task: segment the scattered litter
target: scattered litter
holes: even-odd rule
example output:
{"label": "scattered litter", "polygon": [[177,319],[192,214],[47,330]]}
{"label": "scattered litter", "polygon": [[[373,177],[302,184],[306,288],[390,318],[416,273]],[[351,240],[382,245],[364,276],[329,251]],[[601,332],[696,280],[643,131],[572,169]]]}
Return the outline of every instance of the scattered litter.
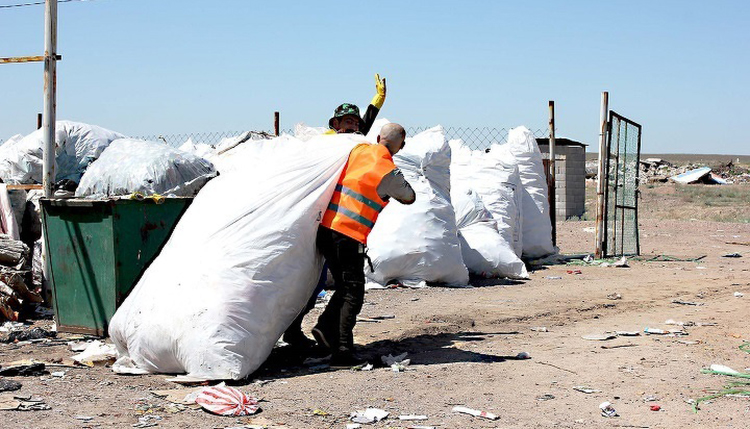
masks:
{"label": "scattered litter", "polygon": [[617,338],[617,335],[613,334],[602,334],[604,335],[592,334],[594,335],[590,335],[582,336],[582,338],[586,340],[597,341],[604,341],[613,339]]}
{"label": "scattered litter", "polygon": [[739,253],[730,253],[728,254],[722,255],[722,257],[729,258],[740,258],[743,256]]}
{"label": "scattered litter", "polygon": [[567,270],[567,274],[571,274],[576,275],[582,274],[582,271],[578,269],[574,270]]}
{"label": "scattered litter", "polygon": [[[589,233],[595,233],[596,229],[595,227],[586,227],[582,229],[584,230],[582,231]],[[588,255],[585,257],[589,258],[592,256]]]}
{"label": "scattered litter", "polygon": [[87,422],[92,420],[95,418],[91,416],[87,416],[79,415],[80,416],[75,416],[75,419],[78,420]]}
{"label": "scattered litter", "polygon": [[601,411],[601,415],[608,418],[617,417],[618,415],[614,407],[613,406],[610,402],[602,402],[599,407]]}
{"label": "scattered litter", "polygon": [[748,353],[750,353],[750,342],[746,342],[744,343],[738,347],[741,351]]}
{"label": "scattered litter", "polygon": [[15,376],[37,376],[47,374],[46,365],[42,363],[27,360],[23,361],[18,361],[0,365],[0,376],[12,377]]}
{"label": "scattered litter", "polygon": [[628,262],[626,257],[623,256],[622,258],[612,264],[613,267],[622,268],[629,268]]}
{"label": "scattered litter", "polygon": [[643,331],[647,334],[660,335],[664,335],[669,334],[669,331],[664,330],[662,329],[646,327]]}
{"label": "scattered litter", "polygon": [[559,280],[563,278],[559,276],[558,276],[546,276],[545,279],[554,280]]}
{"label": "scattered litter", "polygon": [[531,331],[540,332],[548,332],[548,328],[546,327],[540,326],[542,327],[531,327],[530,329]]}
{"label": "scattered litter", "polygon": [[637,331],[615,331],[616,335],[621,336],[640,336],[640,333]]}
{"label": "scattered litter", "polygon": [[87,348],[90,343],[91,342],[83,341],[72,341],[67,343],[67,346],[68,344],[70,350],[76,352],[82,352]]}
{"label": "scattered litter", "polygon": [[321,409],[316,409],[314,410],[313,411],[313,415],[320,416],[327,416],[331,414]]}
{"label": "scattered litter", "polygon": [[400,372],[405,370],[410,363],[410,359],[405,359],[408,353],[404,352],[404,353],[394,356],[390,354],[386,357],[385,355],[381,356],[381,360],[386,366],[390,366],[394,372]]}
{"label": "scattered litter", "polygon": [[258,400],[234,388],[222,383],[216,386],[204,388],[194,401],[206,410],[214,414],[226,416],[245,416],[255,414],[259,409]]}
{"label": "scattered litter", "polygon": [[588,394],[597,393],[601,393],[601,390],[585,386],[575,386],[574,385],[573,390],[583,393]]}
{"label": "scattered litter", "polygon": [[555,396],[551,394],[546,394],[544,395],[539,396],[535,399],[538,401],[546,401],[550,400],[555,399]]}
{"label": "scattered litter", "polygon": [[13,391],[18,390],[22,387],[22,383],[12,380],[4,379],[0,379],[0,392]]}
{"label": "scattered litter", "polygon": [[531,356],[526,352],[519,352],[515,357],[515,359],[520,360],[532,359],[531,358]]}
{"label": "scattered litter", "polygon": [[384,410],[376,408],[368,408],[364,410],[359,410],[355,412],[351,413],[350,418],[354,423],[358,423],[367,424],[371,423],[378,422],[386,418],[390,413]]}
{"label": "scattered litter", "polygon": [[702,343],[698,340],[693,341],[689,340],[677,340],[678,343],[686,345],[696,345]]}
{"label": "scattered litter", "polygon": [[618,300],[622,299],[622,295],[619,293],[618,293],[614,292],[616,293],[611,293],[606,296],[607,299],[614,300]]}
{"label": "scattered litter", "polygon": [[607,346],[601,346],[602,349],[613,349],[620,348],[633,347],[637,347],[638,345],[639,344],[628,343],[626,344],[622,344]]}
{"label": "scattered litter", "polygon": [[0,332],[11,332],[16,331],[23,330],[25,326],[24,323],[20,322],[12,321],[7,321],[1,326],[0,327]]}
{"label": "scattered litter", "polygon": [[0,411],[11,411],[15,410],[20,411],[27,411],[48,410],[52,408],[49,405],[45,404],[43,400],[38,397],[7,394],[0,394]]}
{"label": "scattered litter", "polygon": [[491,420],[496,420],[499,418],[497,415],[484,411],[477,410],[462,406],[456,406],[451,410],[454,412],[472,415],[475,417],[479,417]]}
{"label": "scattered litter", "polygon": [[57,333],[52,330],[46,330],[40,327],[36,327],[28,330],[16,330],[10,331],[9,336],[3,341],[7,343],[36,340],[48,338],[52,338],[56,337]]}
{"label": "scattered litter", "polygon": [[63,371],[58,371],[56,372],[52,372],[50,375],[53,377],[60,378],[64,378],[65,374],[65,372]]}
{"label": "scattered litter", "polygon": [[357,423],[350,423],[346,425],[346,428],[349,429],[357,429],[361,428],[361,424]]}
{"label": "scattered litter", "polygon": [[642,401],[647,402],[654,402],[658,400],[656,396],[648,396],[642,399],[644,400]]}
{"label": "scattered litter", "polygon": [[374,366],[368,362],[368,363],[363,364],[352,367],[352,370],[355,371],[370,371],[372,370]]}
{"label": "scattered litter", "polygon": [[415,421],[428,420],[428,416],[424,415],[399,415],[398,418],[399,420],[410,421]]}
{"label": "scattered litter", "polygon": [[683,305],[698,306],[704,305],[704,303],[694,302],[685,301],[679,300],[673,300],[672,303]]}
{"label": "scattered litter", "polygon": [[662,408],[658,405],[651,405],[650,408],[651,411],[658,411]]}
{"label": "scattered litter", "polygon": [[115,362],[116,356],[116,350],[114,344],[106,344],[97,340],[92,342],[86,347],[84,351],[71,357],[75,362],[91,367],[99,365],[111,364]]}
{"label": "scattered litter", "polygon": [[744,296],[744,294],[740,292],[734,292],[734,296],[739,298]]}
{"label": "scattered litter", "polygon": [[132,425],[132,427],[139,428],[145,428],[157,426],[158,422],[162,420],[162,417],[157,415],[152,414],[148,414],[138,418],[138,423]]}

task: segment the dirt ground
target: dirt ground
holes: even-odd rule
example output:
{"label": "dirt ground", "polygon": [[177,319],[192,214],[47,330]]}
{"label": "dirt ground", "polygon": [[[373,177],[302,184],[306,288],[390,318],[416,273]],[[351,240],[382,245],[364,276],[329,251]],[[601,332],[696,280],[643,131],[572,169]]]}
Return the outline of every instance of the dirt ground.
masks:
{"label": "dirt ground", "polygon": [[[434,288],[369,291],[361,316],[395,315],[394,319],[359,323],[354,333],[361,353],[376,363],[381,355],[407,352],[412,364],[402,373],[380,366],[370,371],[334,370],[316,365],[304,365],[282,348],[275,350],[265,367],[247,381],[235,384],[242,390],[261,399],[262,412],[253,418],[218,417],[196,409],[170,413],[169,403],[151,394],[150,390],[180,388],[163,375],[117,376],[108,368],[63,368],[65,377],[12,377],[24,384],[18,394],[41,396],[52,409],[45,411],[7,411],[0,414],[7,428],[131,427],[144,412],[161,416],[158,427],[224,428],[262,422],[274,428],[345,428],[351,412],[368,407],[382,408],[391,414],[386,420],[362,427],[410,427],[409,422],[399,422],[399,414],[427,414],[428,420],[413,424],[449,428],[681,428],[750,428],[750,400],[727,397],[701,403],[699,412],[694,414],[688,401],[705,396],[736,379],[699,372],[714,362],[750,373],[750,355],[737,348],[750,338],[750,263],[750,246],[736,243],[750,243],[750,223],[665,219],[665,210],[641,217],[642,259],[629,261],[629,268],[570,265],[545,266],[531,271],[531,280],[463,289]],[[563,254],[590,252],[593,247],[593,222],[586,221],[558,223],[558,244]],[[0,345],[0,362],[32,358],[43,360],[72,356],[66,345]],[[667,320],[697,323],[684,328],[688,336],[643,335],[644,327],[675,329]],[[451,412],[457,404],[498,414],[499,420],[491,421]],[[640,331],[641,335],[598,342],[581,337],[613,331]],[[611,401],[620,417],[608,418],[600,416],[599,403]],[[706,256],[697,262],[668,262],[648,261],[661,255],[690,259]],[[644,189],[644,201],[658,201],[667,188]],[[588,394],[572,389],[584,385],[600,391]],[[726,258],[721,255],[737,251],[743,258]],[[676,305],[673,300],[696,302],[702,305]],[[519,352],[527,352],[531,359],[514,359]],[[77,420],[77,416],[94,417],[89,421]],[[546,326],[547,332],[530,329]],[[661,411],[649,410],[657,403]],[[608,299],[615,292],[621,299]],[[317,308],[308,319],[313,322]]]}

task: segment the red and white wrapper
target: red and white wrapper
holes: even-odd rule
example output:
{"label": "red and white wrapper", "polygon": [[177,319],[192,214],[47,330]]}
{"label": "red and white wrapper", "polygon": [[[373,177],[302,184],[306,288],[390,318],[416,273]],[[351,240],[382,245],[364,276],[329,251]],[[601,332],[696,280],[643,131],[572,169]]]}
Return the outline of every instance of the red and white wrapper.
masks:
{"label": "red and white wrapper", "polygon": [[232,387],[220,385],[206,388],[198,395],[195,401],[199,405],[206,410],[214,414],[225,416],[245,416],[255,414],[259,409],[258,400]]}

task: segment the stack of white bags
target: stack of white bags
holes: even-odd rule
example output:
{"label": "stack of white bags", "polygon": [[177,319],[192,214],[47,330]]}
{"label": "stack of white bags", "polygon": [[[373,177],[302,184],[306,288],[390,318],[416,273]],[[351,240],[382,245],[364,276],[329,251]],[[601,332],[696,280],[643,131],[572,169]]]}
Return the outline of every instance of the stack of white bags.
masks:
{"label": "stack of white bags", "polygon": [[[184,373],[195,379],[240,379],[257,370],[269,355],[277,339],[305,305],[318,280],[323,262],[315,247],[316,231],[351,149],[365,138],[353,135],[320,136],[320,130],[298,126],[296,137],[287,135],[267,140],[249,141],[213,159],[221,174],[206,184],[185,213],[170,238],[111,321],[109,332],[118,350],[118,360],[112,369],[121,373]],[[415,203],[408,206],[393,201],[384,209],[368,239],[368,252],[375,270],[365,267],[369,287],[381,287],[394,282],[412,286],[438,285],[460,287],[469,285],[469,274],[482,277],[529,278],[520,256],[537,257],[554,253],[541,157],[532,134],[525,128],[512,129],[508,145],[495,146],[487,153],[468,150],[460,141],[447,142],[443,128],[438,126],[406,140],[405,148],[393,158],[418,195]],[[373,134],[384,124],[380,120]]]}

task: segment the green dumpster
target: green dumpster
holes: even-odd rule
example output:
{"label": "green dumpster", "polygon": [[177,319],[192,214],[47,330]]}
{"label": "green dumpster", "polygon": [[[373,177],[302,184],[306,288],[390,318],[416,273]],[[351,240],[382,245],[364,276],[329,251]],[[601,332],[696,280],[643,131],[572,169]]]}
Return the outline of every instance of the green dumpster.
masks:
{"label": "green dumpster", "polygon": [[179,219],[193,199],[189,198],[167,198],[158,203],[153,200],[116,200],[42,199],[43,218],[50,284],[57,327],[59,331],[106,336],[109,321],[150,262],[157,255]]}

